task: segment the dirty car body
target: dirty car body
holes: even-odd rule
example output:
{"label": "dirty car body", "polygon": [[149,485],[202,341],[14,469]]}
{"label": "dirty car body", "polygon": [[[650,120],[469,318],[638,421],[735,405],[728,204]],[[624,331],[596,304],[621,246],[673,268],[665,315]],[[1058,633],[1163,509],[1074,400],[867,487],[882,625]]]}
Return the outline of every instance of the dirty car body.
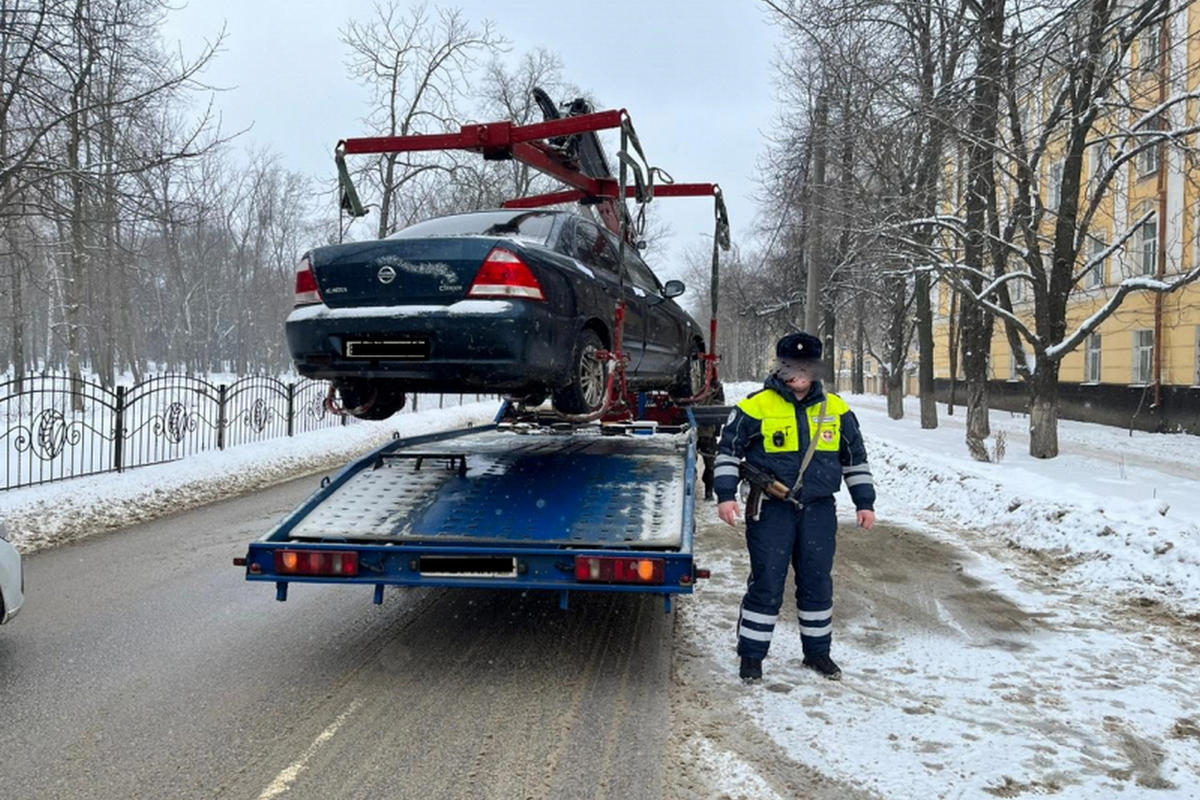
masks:
{"label": "dirty car body", "polygon": [[595,351],[613,347],[614,309],[622,293],[627,305],[623,334],[629,382],[633,388],[670,389],[683,396],[693,390],[704,346],[701,328],[672,299],[684,290],[677,280],[662,286],[632,245],[624,248],[625,283],[618,277],[618,241],[607,230],[577,214],[562,211],[492,210],[441,217],[419,223],[383,239],[316,248],[302,258],[297,274],[297,305],[286,322],[287,343],[300,374],[334,381],[348,406],[371,397],[374,410],[363,415],[381,419],[399,408],[405,392],[487,392],[535,400],[550,394],[560,411],[581,412],[598,406],[596,383],[604,375]]}

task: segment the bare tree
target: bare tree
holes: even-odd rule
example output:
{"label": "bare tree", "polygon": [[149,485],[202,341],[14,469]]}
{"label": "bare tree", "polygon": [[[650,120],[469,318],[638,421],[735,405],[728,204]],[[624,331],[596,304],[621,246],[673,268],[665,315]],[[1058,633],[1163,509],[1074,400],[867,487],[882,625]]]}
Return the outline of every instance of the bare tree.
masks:
{"label": "bare tree", "polygon": [[[506,44],[487,20],[473,27],[460,10],[432,8],[425,4],[408,7],[397,0],[389,0],[375,6],[373,19],[363,24],[352,21],[340,32],[349,52],[348,68],[352,77],[365,83],[372,92],[372,112],[364,120],[376,135],[397,136],[448,130],[461,121],[459,103],[469,95],[469,76],[480,58],[495,54]],[[380,199],[376,235],[380,238],[403,223],[413,222],[419,206],[405,205],[400,190],[429,173],[440,172],[442,178],[453,173],[456,164],[447,154],[387,154],[377,157],[370,166],[358,171],[369,178]]]}

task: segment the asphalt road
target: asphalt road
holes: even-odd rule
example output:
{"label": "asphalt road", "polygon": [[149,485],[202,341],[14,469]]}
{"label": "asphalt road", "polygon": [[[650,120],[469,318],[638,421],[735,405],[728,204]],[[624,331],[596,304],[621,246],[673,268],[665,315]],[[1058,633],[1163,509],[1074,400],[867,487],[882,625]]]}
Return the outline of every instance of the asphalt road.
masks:
{"label": "asphalt road", "polygon": [[26,608],[0,631],[0,798],[330,798],[661,798],[669,728],[668,680],[671,666],[672,622],[659,599],[576,595],[565,614],[550,594],[443,590],[391,590],[378,608],[368,587],[293,586],[288,603],[277,603],[271,585],[248,583],[230,561],[317,486],[310,477],[255,494],[28,557]]}

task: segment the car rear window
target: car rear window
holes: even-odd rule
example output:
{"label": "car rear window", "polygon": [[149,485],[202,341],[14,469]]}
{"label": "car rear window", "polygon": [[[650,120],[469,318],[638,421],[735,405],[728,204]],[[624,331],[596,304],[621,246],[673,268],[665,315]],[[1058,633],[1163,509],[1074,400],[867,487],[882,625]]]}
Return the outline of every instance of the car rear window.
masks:
{"label": "car rear window", "polygon": [[481,235],[493,236],[510,236],[534,241],[543,245],[547,242],[556,216],[553,212],[541,211],[489,211],[455,215],[432,219],[415,224],[392,234],[389,238],[414,238]]}

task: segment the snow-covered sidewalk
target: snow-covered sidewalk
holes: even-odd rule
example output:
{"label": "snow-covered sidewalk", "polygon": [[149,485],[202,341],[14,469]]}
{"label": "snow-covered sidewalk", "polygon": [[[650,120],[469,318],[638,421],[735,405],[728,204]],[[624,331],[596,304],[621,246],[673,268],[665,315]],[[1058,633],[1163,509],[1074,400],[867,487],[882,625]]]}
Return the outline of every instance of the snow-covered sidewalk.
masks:
{"label": "snow-covered sidewalk", "polygon": [[1034,554],[1054,579],[1099,592],[1116,593],[1139,602],[1163,603],[1182,614],[1200,614],[1200,467],[1200,437],[1183,434],[1155,434],[1071,421],[1059,421],[1060,455],[1049,461],[1028,456],[1028,419],[1005,412],[991,412],[992,449],[998,432],[1003,432],[1006,452],[997,464],[972,461],[964,443],[964,409],[951,418],[939,404],[939,428],[922,431],[916,398],[907,399],[904,420],[889,420],[884,397],[847,395],[862,423],[880,493],[880,518],[913,525],[954,526],[979,535],[971,545],[993,551],[1015,549]]}
{"label": "snow-covered sidewalk", "polygon": [[306,475],[340,468],[348,461],[386,443],[393,435],[412,436],[492,421],[498,407],[495,400],[394,416],[385,422],[350,425],[234,447],[223,451],[206,451],[175,462],[18,489],[0,493],[0,520],[6,524],[19,550],[29,552],[174,513]]}

